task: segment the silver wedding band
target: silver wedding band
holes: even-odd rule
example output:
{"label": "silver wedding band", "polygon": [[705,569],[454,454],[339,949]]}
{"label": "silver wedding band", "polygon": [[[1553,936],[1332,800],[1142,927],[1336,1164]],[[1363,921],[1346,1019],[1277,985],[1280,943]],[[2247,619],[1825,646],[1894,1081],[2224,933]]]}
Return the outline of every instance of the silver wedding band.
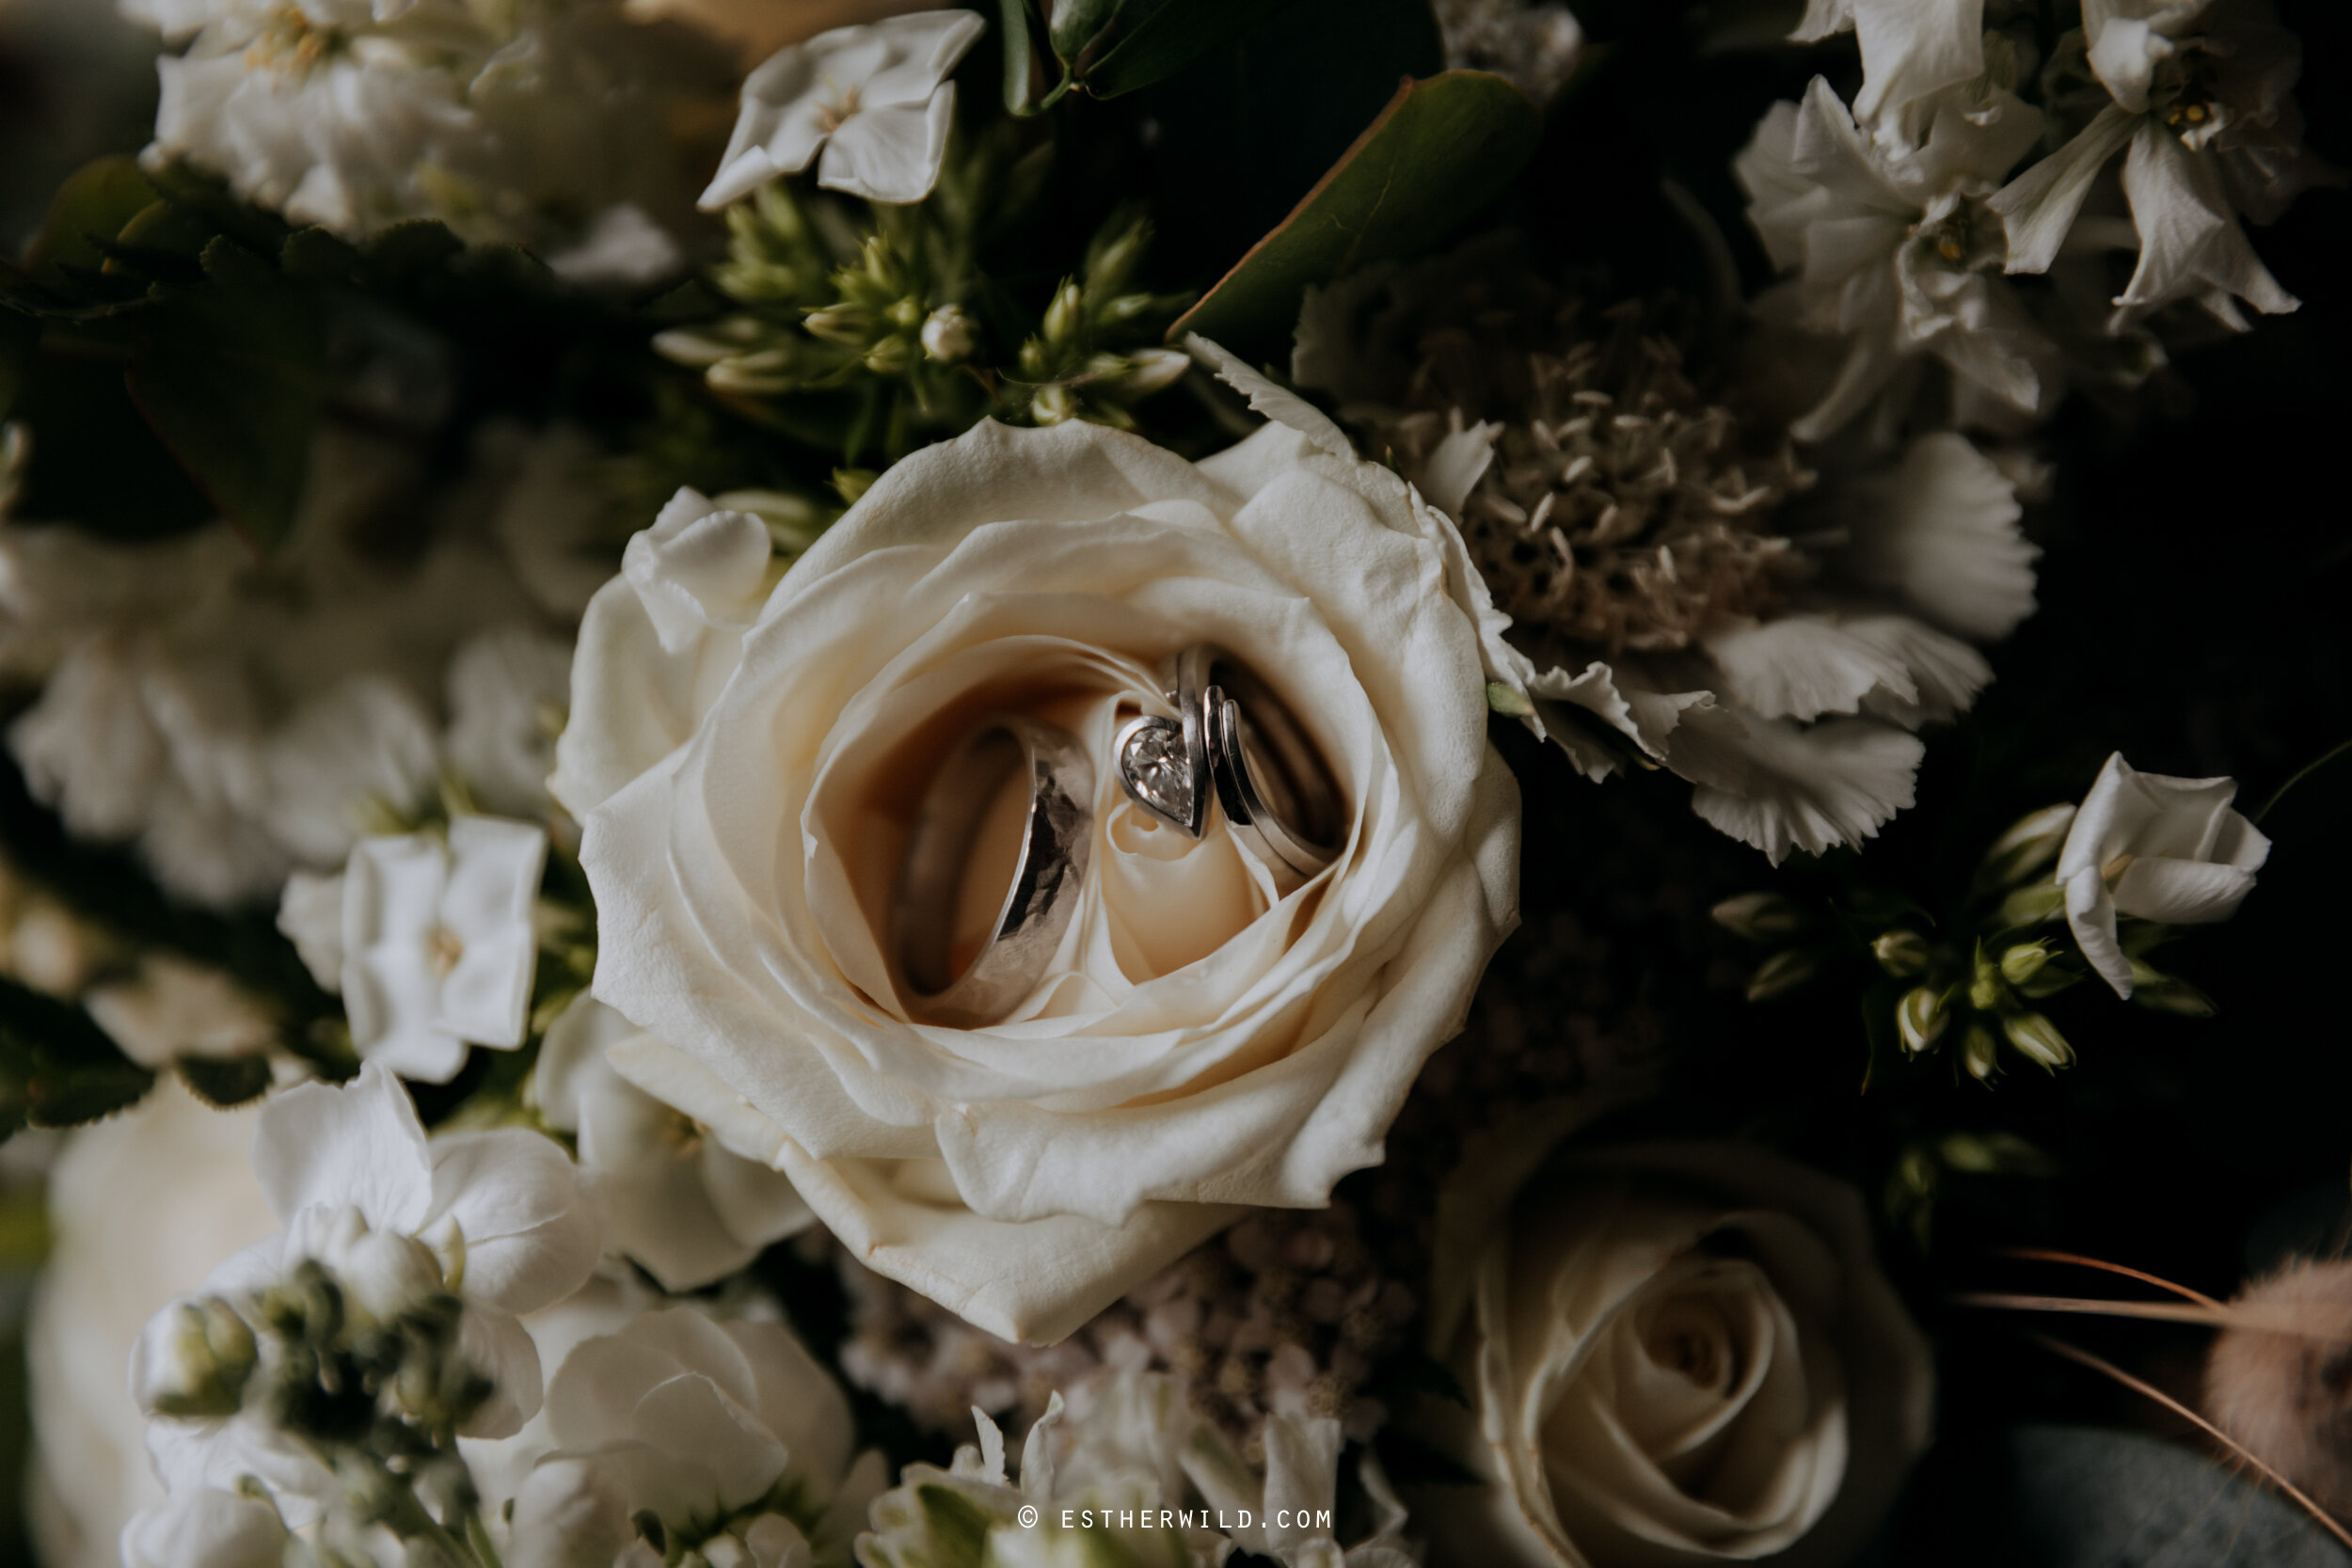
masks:
{"label": "silver wedding band", "polygon": [[1236,838],[1266,862],[1310,879],[1336,859],[1343,835],[1341,794],[1319,750],[1286,702],[1248,667],[1214,644],[1201,643],[1185,650],[1176,660],[1172,700],[1178,718],[1143,715],[1120,728],[1114,749],[1121,785],[1136,805],[1198,839],[1206,830],[1208,800],[1213,793]]}
{"label": "silver wedding band", "polygon": [[[893,934],[910,1003],[925,1022],[972,1028],[1002,1019],[1037,987],[1053,960],[1074,912],[1091,852],[1094,766],[1075,738],[1063,729],[1015,716],[992,718],[957,748],[929,785],[914,822],[900,873]],[[953,929],[984,818],[1009,781],[1025,777],[1029,798],[1017,859],[993,919],[977,952],[959,967],[955,961]]]}

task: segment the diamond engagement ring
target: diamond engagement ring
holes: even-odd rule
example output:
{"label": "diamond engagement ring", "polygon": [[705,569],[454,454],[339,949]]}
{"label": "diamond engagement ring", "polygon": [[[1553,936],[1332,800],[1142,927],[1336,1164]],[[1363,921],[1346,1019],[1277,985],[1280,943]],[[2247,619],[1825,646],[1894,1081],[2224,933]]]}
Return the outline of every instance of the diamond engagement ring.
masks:
{"label": "diamond engagement ring", "polygon": [[911,1006],[926,1022],[973,1028],[1004,1018],[1041,980],[1072,920],[1091,852],[1094,766],[1075,738],[1065,730],[1012,715],[991,718],[952,753],[927,788],[902,862],[893,923],[894,942]]}
{"label": "diamond engagement ring", "polygon": [[1341,794],[1320,752],[1286,703],[1254,672],[1214,644],[1201,643],[1178,656],[1173,701],[1178,719],[1143,715],[1121,727],[1113,749],[1121,784],[1137,805],[1197,839],[1204,832],[1212,792],[1235,835],[1265,861],[1303,878],[1313,877],[1336,858],[1343,835]]}

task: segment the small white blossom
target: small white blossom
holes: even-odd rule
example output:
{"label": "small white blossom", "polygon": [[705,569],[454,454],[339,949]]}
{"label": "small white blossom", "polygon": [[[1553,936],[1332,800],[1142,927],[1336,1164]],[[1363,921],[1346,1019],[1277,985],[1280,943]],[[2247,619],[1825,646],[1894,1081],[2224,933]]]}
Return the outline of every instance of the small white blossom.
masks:
{"label": "small white blossom", "polygon": [[125,1527],[119,1543],[122,1568],[280,1568],[293,1536],[272,1503],[235,1492],[207,1488],[180,1494],[140,1512]]}
{"label": "small white blossom", "polygon": [[953,117],[954,85],[946,79],[986,25],[974,11],[932,10],[830,31],[782,50],[752,72],[743,84],[740,115],[717,174],[700,199],[704,210],[716,210],[747,196],[772,178],[802,171],[818,160],[818,183],[877,202],[908,203],[927,197],[938,178]]}
{"label": "small white blossom", "polygon": [[548,1425],[563,1449],[541,1460],[515,1500],[512,1568],[575,1568],[624,1562],[647,1515],[658,1522],[669,1546],[698,1548],[707,1562],[848,1564],[850,1541],[884,1480],[882,1457],[874,1451],[853,1459],[855,1433],[847,1400],[827,1371],[780,1323],[740,1321],[723,1323],[683,1306],[647,1314],[613,1336],[587,1339],[571,1350],[548,1388]]}
{"label": "small white blossom", "polygon": [[2056,879],[2064,892],[2069,924],[2087,958],[2121,997],[2134,993],[2133,964],[2119,942],[2119,915],[2172,925],[2215,923],[2230,919],[2251,888],[2270,851],[2270,841],[2233,806],[2237,785],[2229,778],[2192,780],[2137,772],[2118,753],[2111,756],[2074,816],[2057,865]]}
{"label": "small white blossom", "polygon": [[1943,89],[1973,80],[1984,71],[1983,0],[1808,0],[1804,17],[1789,39],[1810,44],[1849,30],[1856,34],[1865,70],[1865,83],[1853,104],[1856,118],[1875,127],[1899,123],[1905,110]]}
{"label": "small white blossom", "polygon": [[628,1082],[614,1063],[644,1032],[609,1007],[582,995],[549,1027],[535,1068],[534,1095],[548,1126],[576,1134],[579,1159],[607,1203],[610,1243],[675,1292],[708,1285],[745,1267],[764,1246],[807,1227],[815,1218],[785,1175],[724,1148],[712,1132]]}
{"label": "small white blossom", "polygon": [[1963,422],[2046,412],[2058,392],[2050,373],[2056,351],[1999,275],[2006,245],[2001,222],[1984,204],[2042,130],[2039,112],[1997,86],[1952,91],[1935,103],[1924,144],[1916,148],[1856,122],[1824,79],[1815,78],[1802,104],[1773,104],[1733,166],[1772,264],[1793,277],[1782,288],[1793,300],[1793,319],[1804,331],[1846,340],[1845,357],[1826,396],[1789,427],[1799,440],[1820,440],[1846,425],[1886,390],[1909,360],[1930,356],[1951,373]]}
{"label": "small white blossom", "polygon": [[148,1446],[169,1491],[234,1486],[247,1473],[258,1475],[298,1517],[333,1483],[318,1461],[251,1408],[230,1415],[157,1415],[157,1399],[183,1370],[189,1312],[222,1304],[239,1313],[307,1259],[333,1270],[356,1309],[381,1315],[398,1311],[422,1291],[447,1291],[461,1299],[460,1342],[469,1362],[493,1384],[494,1393],[463,1429],[468,1436],[499,1437],[516,1433],[541,1403],[542,1373],[532,1342],[516,1319],[570,1295],[588,1277],[602,1248],[598,1218],[571,1162],[551,1139],[519,1129],[445,1133],[429,1141],[405,1091],[381,1062],[370,1062],[347,1087],[303,1085],[278,1094],[259,1112],[253,1170],[283,1229],[219,1264],[192,1301],[168,1305],[151,1322],[134,1356],[133,1394],[151,1415]]}
{"label": "small white blossom", "polygon": [[2011,181],[1988,204],[2009,223],[2009,271],[2042,272],[2058,258],[2095,183],[2119,151],[2125,153],[2122,182],[2139,241],[2139,262],[2116,305],[2116,327],[2175,301],[2194,300],[2223,324],[2243,329],[2239,298],[2266,313],[2292,311],[2299,304],[2269,273],[2246,238],[2239,216],[2268,223],[2328,171],[2301,146],[2302,122],[2291,92],[2300,68],[2300,45],[2275,20],[2265,0],[2086,0],[2082,29],[2061,41],[2058,56],[2103,87],[2110,98],[2067,143]]}
{"label": "small white blossom", "polygon": [[408,1078],[445,1083],[463,1066],[468,1042],[508,1050],[522,1044],[536,961],[535,904],[547,849],[547,833],[536,825],[485,816],[461,816],[451,822],[446,844],[425,833],[364,839],[354,850],[344,877],[342,990],[357,1049]]}

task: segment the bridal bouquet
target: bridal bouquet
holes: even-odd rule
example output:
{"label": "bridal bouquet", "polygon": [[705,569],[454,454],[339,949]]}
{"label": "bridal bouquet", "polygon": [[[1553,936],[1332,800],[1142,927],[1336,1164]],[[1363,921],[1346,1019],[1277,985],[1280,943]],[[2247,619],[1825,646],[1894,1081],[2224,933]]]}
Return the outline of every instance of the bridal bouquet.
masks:
{"label": "bridal bouquet", "polygon": [[1683,6],[1496,0],[4,0],[12,260],[0,275],[0,1216],[32,1426],[23,1525],[50,1568],[1141,1568],[2058,1560],[2034,1518],[2217,1534],[2202,1562],[2352,1544],[2342,1097],[2325,880],[2345,713],[2341,507],[2317,487],[2340,442],[2340,168],[2303,137],[2301,21],[2261,0],[1794,0]]}

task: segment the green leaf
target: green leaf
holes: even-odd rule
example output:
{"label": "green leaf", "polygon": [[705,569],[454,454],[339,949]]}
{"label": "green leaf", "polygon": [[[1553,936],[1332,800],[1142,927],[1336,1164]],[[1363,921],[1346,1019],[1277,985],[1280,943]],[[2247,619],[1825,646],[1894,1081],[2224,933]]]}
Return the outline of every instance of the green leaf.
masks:
{"label": "green leaf", "polygon": [[1113,27],[1114,41],[1093,60],[1076,62],[1079,88],[1104,100],[1129,93],[1168,77],[1249,25],[1263,22],[1294,0],[1129,0]]}
{"label": "green leaf", "polygon": [[1402,85],[1386,109],[1277,229],[1261,240],[1196,307],[1170,328],[1170,340],[1196,331],[1246,356],[1288,337],[1307,287],[1326,283],[1368,261],[1425,251],[1507,186],[1537,145],[1542,119],[1533,103],[1504,78],[1483,72],[1451,71]]}
{"label": "green leaf", "polygon": [[444,224],[431,219],[414,219],[396,223],[380,231],[365,246],[366,259],[377,269],[395,275],[423,272],[440,266],[464,250],[464,243]]}
{"label": "green leaf", "polygon": [[231,1057],[183,1056],[173,1064],[181,1078],[198,1098],[216,1109],[232,1108],[254,1101],[267,1091],[272,1080],[269,1060],[263,1053]]}
{"label": "green leaf", "polygon": [[133,397],[153,429],[225,516],[264,550],[280,542],[291,528],[303,493],[319,407],[322,333],[315,304],[307,291],[289,286],[219,285],[171,301],[148,316],[128,378]]}
{"label": "green leaf", "polygon": [[70,1127],[97,1119],[135,1102],[152,1085],[154,1074],[126,1059],[112,1040],[80,1008],[10,981],[0,980],[0,1139],[24,1127]]}
{"label": "green leaf", "polygon": [[131,157],[119,155],[98,159],[72,174],[58,190],[27,255],[27,270],[37,280],[56,284],[70,280],[69,269],[96,270],[104,262],[104,245],[115,240],[131,220],[158,200],[158,192]]}
{"label": "green leaf", "polygon": [[279,265],[288,276],[308,280],[339,282],[347,280],[361,263],[358,250],[326,229],[313,227],[295,231],[288,237],[279,254]]}

